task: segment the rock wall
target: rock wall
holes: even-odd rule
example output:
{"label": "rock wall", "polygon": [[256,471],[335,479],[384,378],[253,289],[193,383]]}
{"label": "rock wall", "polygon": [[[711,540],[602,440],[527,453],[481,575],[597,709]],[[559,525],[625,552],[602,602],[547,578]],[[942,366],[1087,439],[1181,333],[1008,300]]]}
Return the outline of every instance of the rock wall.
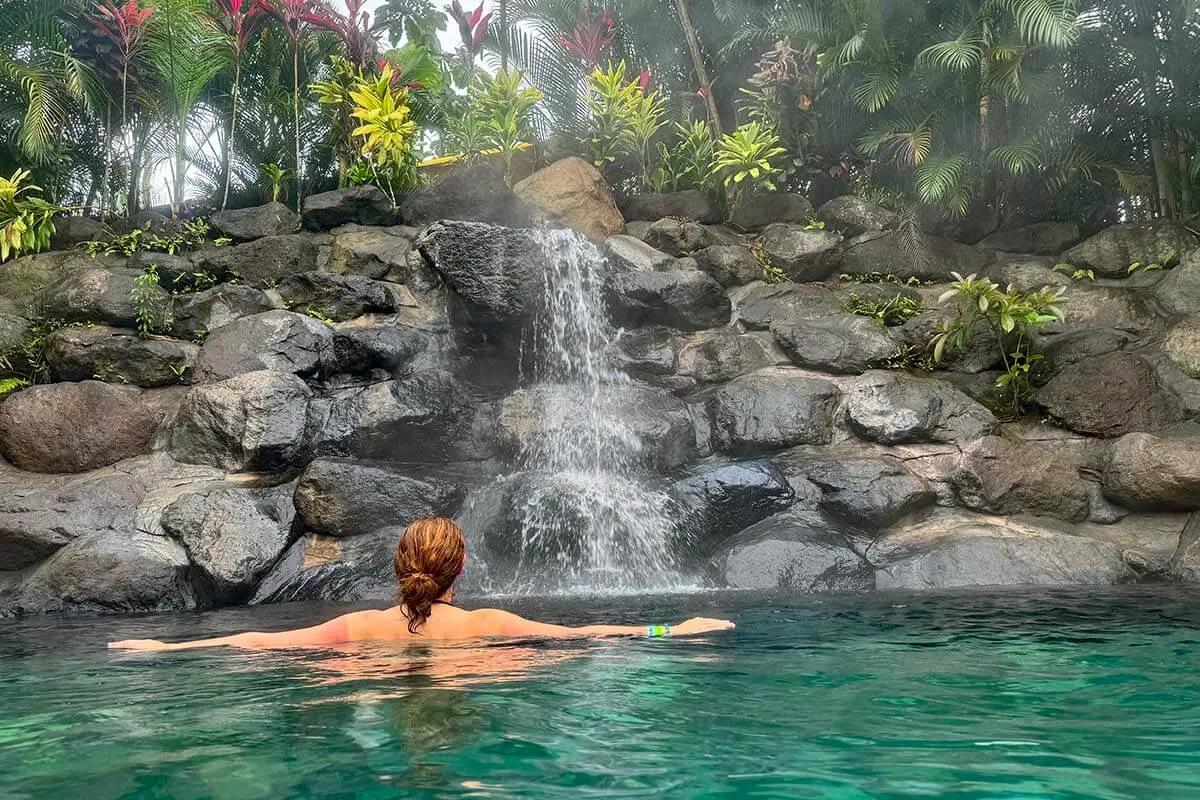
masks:
{"label": "rock wall", "polygon": [[[368,187],[311,197],[303,221],[278,204],[217,214],[211,224],[236,243],[179,256],[90,257],[75,250],[34,255],[0,266],[0,349],[27,338],[34,314],[70,323],[47,340],[44,359],[55,383],[29,387],[0,401],[0,613],[163,610],[306,599],[363,599],[389,596],[394,538],[408,521],[429,514],[461,514],[479,562],[500,569],[511,556],[511,508],[520,501],[521,481],[502,482],[520,442],[548,419],[536,396],[520,385],[516,358],[538,293],[538,255],[522,225],[544,219],[574,225],[602,243],[609,262],[608,309],[622,331],[610,347],[612,363],[635,379],[622,397],[652,465],[686,517],[676,556],[715,585],[823,591],[987,585],[1200,581],[1200,249],[1188,231],[1165,225],[1118,226],[1080,243],[1071,225],[1009,231],[971,247],[928,235],[916,257],[893,230],[895,215],[849,197],[814,210],[803,197],[756,198],[727,228],[697,194],[637,198],[624,234],[613,200],[582,161],[553,166],[510,191],[492,175],[429,186],[399,213]],[[996,342],[976,341],[933,373],[880,369],[900,346],[923,347],[949,313],[935,303],[952,271],[984,273],[1003,285],[1065,287],[1067,322],[1047,328],[1035,397],[1041,417],[1003,423],[993,414]],[[131,281],[152,260],[165,281],[201,270],[218,283],[202,291],[175,294],[170,336],[138,337]],[[927,309],[891,328],[845,310],[851,292],[883,302],[904,295]],[[1180,257],[1170,268],[1128,276],[1123,266],[1165,241]],[[1052,271],[1054,253],[1072,247],[1065,260],[1095,270],[1095,284]],[[841,280],[875,273],[919,277],[921,284]]]}

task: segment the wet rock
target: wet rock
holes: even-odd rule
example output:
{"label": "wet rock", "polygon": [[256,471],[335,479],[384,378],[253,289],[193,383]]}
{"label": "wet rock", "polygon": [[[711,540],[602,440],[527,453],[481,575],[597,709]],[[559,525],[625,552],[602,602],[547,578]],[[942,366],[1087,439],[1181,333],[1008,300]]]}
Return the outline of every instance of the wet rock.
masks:
{"label": "wet rock", "polygon": [[677,370],[680,375],[695,379],[699,383],[721,383],[774,364],[776,360],[770,349],[769,343],[761,335],[741,334],[731,330],[720,330],[713,332],[705,332],[691,336],[680,343],[677,360]]}
{"label": "wet rock", "polygon": [[896,351],[896,345],[883,328],[871,320],[860,316],[844,315],[841,319],[801,321],[774,325],[772,329],[775,339],[783,350],[797,365],[837,374],[859,374],[882,363]]}
{"label": "wet rock", "polygon": [[1170,571],[1173,576],[1182,581],[1189,583],[1200,583],[1200,512],[1192,515],[1180,537],[1179,544],[1170,564]]}
{"label": "wet rock", "polygon": [[604,244],[604,250],[614,268],[623,271],[650,271],[671,269],[677,262],[676,258],[655,249],[641,240],[628,235],[621,234],[609,237]]}
{"label": "wet rock", "polygon": [[219,381],[245,373],[268,370],[306,375],[315,374],[322,366],[331,362],[333,353],[333,335],[329,325],[310,316],[282,310],[273,310],[237,320],[218,328],[209,335],[200,351],[196,364],[195,375],[198,382]]}
{"label": "wet rock", "polygon": [[612,276],[608,288],[608,302],[611,315],[616,324],[636,327],[644,325],[662,325],[683,330],[695,330],[728,325],[731,311],[730,301],[719,284],[706,273],[695,270],[670,270],[670,271],[622,273]]}
{"label": "wet rock", "polygon": [[604,178],[594,166],[577,157],[569,157],[557,161],[517,183],[513,188],[513,194],[520,200],[545,215],[553,225],[571,228],[598,242],[625,230],[624,220],[614,201]]}
{"label": "wet rock", "polygon": [[889,230],[898,224],[898,216],[893,212],[852,195],[844,195],[828,201],[816,211],[815,217],[827,224],[828,228],[842,233],[847,236],[856,236],[862,233]]}
{"label": "wet rock", "polygon": [[1134,431],[1158,430],[1183,420],[1185,412],[1178,398],[1163,387],[1151,363],[1140,355],[1124,352],[1117,352],[1080,360],[1061,369],[1036,393],[1035,398],[1051,417],[1073,431],[1090,435],[1110,438]]}
{"label": "wet rock", "polygon": [[1176,259],[1197,246],[1197,238],[1179,223],[1159,220],[1152,222],[1122,223],[1105,229],[1062,254],[1062,260],[1073,266],[1093,269],[1097,277],[1126,278],[1129,265],[1135,262],[1148,263]]}
{"label": "wet rock", "polygon": [[317,459],[309,464],[296,486],[295,505],[307,530],[333,536],[349,536],[366,533],[388,526],[404,527],[419,518],[431,516],[453,516],[461,505],[465,493],[460,486],[435,478],[422,479],[410,476],[403,466],[386,462],[369,462],[327,459]]}
{"label": "wet rock", "polygon": [[676,334],[667,328],[657,327],[651,327],[630,331],[622,331],[614,343],[610,353],[613,365],[632,376],[644,378],[674,374],[676,367]]}
{"label": "wet rock", "polygon": [[404,273],[411,248],[410,240],[381,230],[367,229],[336,234],[333,239],[327,270],[334,275],[362,276],[380,280],[392,272]]}
{"label": "wet rock", "polygon": [[245,285],[224,283],[198,293],[184,295],[174,299],[172,332],[178,337],[203,338],[209,333],[236,320],[271,310],[271,302],[263,292]]}
{"label": "wet rock", "polygon": [[1144,433],[1131,433],[1120,438],[1113,444],[1110,459],[1102,478],[1104,495],[1130,509],[1193,510],[1200,509],[1200,434],[1193,430],[1174,435],[1166,433],[1157,436]]}
{"label": "wet rock", "polygon": [[740,377],[723,387],[708,400],[708,410],[716,446],[725,451],[740,455],[753,455],[802,444],[828,444],[832,437],[832,421],[834,409],[841,397],[841,391],[831,382],[800,375],[788,369],[769,368]]}
{"label": "wet rock", "polygon": [[70,250],[89,241],[106,241],[112,236],[113,232],[109,226],[94,217],[80,216],[70,216],[55,219],[55,232],[51,235],[50,248],[55,251]]}
{"label": "wet rock", "polygon": [[705,468],[675,482],[671,488],[671,493],[682,512],[683,522],[676,547],[683,550],[689,559],[704,559],[710,556],[723,541],[750,526],[789,507],[795,501],[795,494],[783,473],[769,461],[753,461]]}
{"label": "wet rock", "polygon": [[418,187],[401,203],[400,212],[406,224],[419,226],[442,220],[476,221],[502,225],[525,226],[531,223],[527,213],[523,213],[500,173],[489,165],[477,165],[454,170],[432,185]]}
{"label": "wet rock", "polygon": [[1054,334],[1085,327],[1112,327],[1136,333],[1154,333],[1164,328],[1163,323],[1149,299],[1144,293],[1111,287],[1077,284],[1066,287],[1065,298],[1062,303],[1067,315],[1065,322],[1052,322],[1039,327],[1044,333]]}
{"label": "wet rock", "polygon": [[873,529],[886,528],[910,514],[935,503],[936,495],[924,481],[909,473],[899,461],[892,459],[852,457],[818,457],[804,458],[792,462],[795,469],[821,490],[820,508],[827,513],[852,525]]}
{"label": "wet rock", "polygon": [[315,534],[309,534],[295,542],[261,582],[250,601],[254,605],[272,603],[311,601],[394,601],[396,597],[396,583],[394,575],[396,544],[403,532],[403,527],[388,527],[364,535],[338,538]]}
{"label": "wet rock", "polygon": [[829,286],[787,283],[775,284],[756,283],[744,288],[734,295],[736,318],[748,327],[758,329],[767,329],[776,324],[784,324],[843,316],[842,301]]}
{"label": "wet rock", "polygon": [[767,228],[759,238],[758,243],[771,267],[781,272],[795,282],[812,282],[824,280],[837,272],[841,262],[841,235],[823,230],[808,230],[798,225],[776,224]]}
{"label": "wet rock", "polygon": [[1078,522],[1088,519],[1091,503],[1090,484],[1082,479],[1074,465],[1057,458],[1050,452],[1038,446],[990,435],[965,447],[952,480],[962,503],[970,509],[1004,515],[1029,514]]}
{"label": "wet rock", "polygon": [[1192,378],[1200,379],[1200,313],[1196,313],[1180,321],[1169,330],[1164,338],[1163,349],[1167,356],[1183,373]]}
{"label": "wet rock", "polygon": [[652,222],[669,217],[689,219],[708,224],[721,223],[722,217],[721,209],[704,192],[693,189],[660,194],[652,193],[633,196],[624,203],[621,209],[626,220],[643,220]]}
{"label": "wet rock", "polygon": [[1068,222],[1042,222],[991,234],[978,242],[977,247],[1013,253],[1056,256],[1078,241],[1081,236],[1078,224]]}
{"label": "wet rock", "polygon": [[24,317],[19,315],[0,312],[0,354],[12,354],[21,349],[32,333],[32,323]]}
{"label": "wet rock", "polygon": [[273,202],[262,205],[248,208],[218,211],[207,218],[211,228],[218,233],[238,241],[248,241],[269,236],[289,234],[295,232],[299,226],[299,217],[283,203]]}
{"label": "wet rock", "polygon": [[360,319],[333,325],[333,361],[330,368],[333,373],[366,374],[373,370],[383,370],[391,376],[406,373],[419,366],[434,366],[421,360],[427,356],[432,361],[436,349],[430,335],[413,327],[402,324],[393,318],[364,317]]}
{"label": "wet rock", "polygon": [[991,412],[946,382],[886,372],[874,371],[866,374],[849,393],[847,405],[848,422],[852,430],[862,438],[887,445],[907,443],[938,442],[948,443],[970,441],[994,432],[999,424]]}
{"label": "wet rock", "polygon": [[96,378],[111,383],[126,383],[144,387],[151,387],[175,384],[193,365],[199,348],[194,344],[166,338],[142,338],[134,331],[104,326],[62,328],[47,337],[44,356],[55,381],[82,381]]}
{"label": "wet rock", "polygon": [[1184,254],[1179,265],[1167,272],[1166,276],[1153,287],[1152,293],[1159,306],[1169,314],[1195,314],[1200,307],[1200,248],[1196,248]]}
{"label": "wet rock", "polygon": [[694,256],[699,268],[711,275],[724,287],[741,286],[763,278],[764,274],[762,266],[748,247],[741,245],[715,245],[697,251]]}
{"label": "wet rock", "polygon": [[396,309],[395,298],[383,283],[359,275],[334,275],[322,272],[309,272],[288,276],[279,283],[277,290],[285,305],[310,316],[317,315],[336,321],[345,321],[370,313],[387,313]]}
{"label": "wet rock", "polygon": [[74,473],[102,467],[148,451],[151,439],[163,417],[162,411],[144,404],[138,391],[94,381],[31,386],[0,403],[0,453],[16,467],[32,472]]}
{"label": "wet rock", "polygon": [[366,185],[339,189],[309,196],[305,199],[303,213],[303,228],[312,231],[327,231],[338,226],[353,223],[369,226],[386,226],[396,223],[398,215],[386,194],[376,186]]}
{"label": "wet rock", "polygon": [[93,259],[83,252],[45,252],[13,259],[5,263],[0,273],[0,298],[11,302],[13,306],[6,309],[9,313],[25,311],[31,297],[45,298],[53,295],[64,280],[75,281],[79,273],[102,268],[124,266],[125,258],[103,256]]}
{"label": "wet rock", "polygon": [[271,236],[232,246],[207,249],[196,253],[193,257],[197,270],[206,271],[222,280],[236,277],[245,284],[258,289],[273,285],[290,274],[317,269],[322,239],[305,234]]}
{"label": "wet rock", "polygon": [[642,238],[648,244],[656,249],[676,257],[689,256],[705,248],[721,243],[710,229],[697,222],[674,218],[666,218],[652,223]]}
{"label": "wet rock", "polygon": [[170,451],[173,459],[187,463],[212,465],[230,472],[257,471],[281,471],[299,464],[306,458],[309,435],[307,413],[311,392],[302,380],[292,374],[265,370],[246,373],[221,382],[193,387],[185,397],[171,430]]}
{"label": "wet rock", "polygon": [[1038,373],[1049,377],[1071,365],[1099,356],[1117,352],[1137,349],[1141,341],[1135,335],[1119,329],[1102,327],[1089,327],[1069,331],[1050,338],[1042,349],[1044,358]]}
{"label": "wet rock", "polygon": [[1073,287],[1077,284],[1069,275],[1053,270],[1052,259],[1032,259],[1020,257],[1010,257],[1000,253],[996,263],[989,268],[989,276],[1003,288],[1011,285],[1023,291],[1036,291],[1046,287]]}
{"label": "wet rock", "polygon": [[802,223],[812,215],[813,207],[807,198],[800,195],[783,192],[751,194],[744,198],[741,203],[730,211],[730,224],[737,229],[749,232],[758,231],[776,223]]}
{"label": "wet rock", "polygon": [[[942,361],[937,367],[973,375],[997,368],[1003,361],[1001,339],[997,332],[988,325],[977,325],[968,334],[962,348],[944,354]],[[906,346],[911,352],[929,355],[932,362],[932,341],[946,325],[952,324],[958,312],[951,304],[927,309],[898,326],[889,329],[889,333],[897,343]]]}
{"label": "wet rock", "polygon": [[[103,323],[121,327],[137,327],[137,310],[130,296],[136,279],[142,273],[136,270],[121,268],[110,269],[86,268],[62,275],[56,285],[50,289],[45,297],[43,312],[46,317],[66,322]],[[168,295],[162,289],[147,289],[159,304],[166,304]]]}
{"label": "wet rock", "polygon": [[993,257],[991,252],[961,244],[946,238],[922,234],[910,235],[902,233],[874,234],[868,233],[847,242],[841,267],[843,273],[863,276],[876,273],[904,278],[915,277],[923,280],[946,281],[950,279],[950,272],[956,272],[965,275],[984,272]]}

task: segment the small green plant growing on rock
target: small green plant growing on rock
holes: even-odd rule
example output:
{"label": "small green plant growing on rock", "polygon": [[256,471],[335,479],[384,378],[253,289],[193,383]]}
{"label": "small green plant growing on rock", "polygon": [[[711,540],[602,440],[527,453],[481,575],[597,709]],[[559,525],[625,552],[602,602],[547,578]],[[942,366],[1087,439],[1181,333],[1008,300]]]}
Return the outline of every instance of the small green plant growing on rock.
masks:
{"label": "small green plant growing on rock", "polygon": [[1172,264],[1178,260],[1178,252],[1173,249],[1169,248],[1156,258],[1145,261],[1136,261],[1130,264],[1126,270],[1127,275],[1131,275],[1137,272],[1147,272],[1161,270]]}
{"label": "small green plant growing on rock", "polygon": [[885,302],[862,298],[856,292],[850,292],[843,306],[847,312],[872,318],[882,327],[890,327],[902,325],[925,310],[920,300],[903,294],[897,294]]}
{"label": "small green plant growing on rock", "polygon": [[[87,252],[93,257],[101,254],[130,256],[138,252],[159,252],[175,255],[200,248],[207,242],[210,228],[206,220],[198,219],[181,223],[176,232],[168,235],[159,235],[151,233],[151,223],[149,222],[126,233],[117,235],[106,241],[91,241],[86,243]],[[231,243],[231,239],[220,237],[212,241],[215,246],[225,246]]]}
{"label": "small green plant growing on rock", "polygon": [[261,163],[260,167],[265,196],[273,203],[278,203],[285,199],[287,194],[287,183],[291,176],[290,172],[276,163]]}
{"label": "small green plant growing on rock", "polygon": [[1075,281],[1089,280],[1094,283],[1096,279],[1094,271],[1090,269],[1076,267],[1070,264],[1064,263],[1058,263],[1053,267],[1053,271],[1063,273],[1068,275]]}
{"label": "small green plant growing on rock", "polygon": [[134,305],[138,324],[138,332],[143,338],[156,334],[164,333],[175,323],[170,308],[169,301],[160,288],[160,278],[155,264],[151,264],[143,274],[134,279],[130,295],[130,299]]}
{"label": "small green plant growing on rock", "polygon": [[818,220],[814,218],[810,218],[803,227],[803,230],[809,232],[818,231],[822,231],[826,229],[826,223],[822,220]]}
{"label": "small green plant growing on rock", "polygon": [[751,247],[751,251],[756,261],[762,270],[763,274],[763,280],[769,284],[776,284],[786,282],[789,278],[785,271],[771,263],[771,261],[761,240],[757,240]]}
{"label": "small green plant growing on rock", "polygon": [[305,310],[305,312],[308,316],[323,322],[327,325],[331,326],[335,323],[333,319],[318,308],[313,306],[308,306]]}
{"label": "small green plant growing on rock", "polygon": [[887,283],[908,286],[916,286],[927,285],[932,282],[923,280],[915,276],[901,277],[891,273],[872,272],[863,274],[840,273],[839,281],[860,284],[880,284]]}

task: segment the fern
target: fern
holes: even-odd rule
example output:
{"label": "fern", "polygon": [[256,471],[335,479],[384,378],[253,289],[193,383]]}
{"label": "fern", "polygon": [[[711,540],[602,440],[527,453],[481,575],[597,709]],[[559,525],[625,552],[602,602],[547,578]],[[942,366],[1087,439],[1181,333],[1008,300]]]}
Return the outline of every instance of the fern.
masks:
{"label": "fern", "polygon": [[29,386],[29,382],[19,378],[0,378],[0,398],[8,394]]}

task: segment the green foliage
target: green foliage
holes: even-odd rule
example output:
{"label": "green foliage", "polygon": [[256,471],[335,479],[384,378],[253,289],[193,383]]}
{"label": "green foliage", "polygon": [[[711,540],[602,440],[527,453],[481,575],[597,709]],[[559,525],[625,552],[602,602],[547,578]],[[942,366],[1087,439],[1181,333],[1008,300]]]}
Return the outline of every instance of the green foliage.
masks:
{"label": "green foliage", "polygon": [[542,98],[542,93],[534,88],[524,85],[524,74],[518,71],[500,72],[493,76],[483,76],[470,88],[470,109],[467,115],[476,117],[472,123],[484,147],[498,152],[505,166],[505,177],[511,182],[513,159],[519,151],[533,141],[532,113],[535,106]]}
{"label": "green foliage", "polygon": [[1086,268],[1079,268],[1066,263],[1058,263],[1053,267],[1053,271],[1063,273],[1068,275],[1075,281],[1089,280],[1094,283],[1096,279],[1094,271]]}
{"label": "green foliage", "polygon": [[314,306],[308,306],[305,310],[306,315],[332,326],[334,324],[334,320],[318,308]]}
{"label": "green foliage", "polygon": [[0,399],[8,394],[30,385],[28,381],[18,378],[0,378]]}
{"label": "green foliage", "polygon": [[810,218],[803,227],[803,230],[812,232],[813,231],[821,231],[826,229],[826,223],[822,220],[818,220],[814,218]]}
{"label": "green foliage", "polygon": [[267,196],[271,202],[280,202],[286,198],[287,183],[291,176],[290,172],[276,163],[265,163],[260,165],[261,172],[265,182],[264,187]]}
{"label": "green foliage", "polygon": [[30,175],[28,170],[17,170],[8,178],[0,177],[0,263],[20,255],[39,252],[48,248],[51,236],[56,232],[52,216],[65,210],[33,195],[42,191],[39,187],[28,182]]}
{"label": "green foliage", "polygon": [[697,136],[695,129],[678,128],[691,153],[681,153],[679,159],[672,158],[655,166],[656,157],[662,160],[665,150],[661,142],[656,149],[653,142],[666,124],[666,101],[657,90],[648,92],[648,74],[629,79],[625,61],[594,70],[589,77],[589,95],[587,103],[591,115],[592,132],[588,143],[591,160],[601,170],[625,157],[636,161],[639,188],[648,189],[674,181],[680,174],[698,166],[695,162],[688,164],[687,160],[701,157],[706,148],[711,149],[711,136],[707,144]]}
{"label": "green foliage", "polygon": [[842,308],[850,313],[870,317],[883,327],[890,327],[902,325],[925,310],[921,300],[898,293],[885,302],[862,298],[856,292],[850,292]]}
{"label": "green foliage", "polygon": [[[94,257],[99,254],[120,255],[130,256],[138,252],[159,252],[175,255],[200,248],[207,242],[210,228],[206,220],[199,219],[191,221],[178,223],[174,233],[162,235],[152,233],[149,222],[124,234],[116,235],[106,241],[88,241],[85,246],[89,254]],[[231,243],[230,239],[221,237],[212,241],[215,246],[224,246]]]}
{"label": "green foliage", "polygon": [[360,73],[354,80],[349,95],[352,105],[349,115],[359,123],[349,134],[357,144],[362,155],[374,170],[378,185],[390,195],[395,206],[402,195],[417,185],[413,142],[416,126],[410,118],[407,89],[396,85],[394,72],[390,64],[384,64],[378,77],[370,78]]}
{"label": "green foliage", "polygon": [[748,193],[776,190],[772,177],[780,170],[771,162],[785,153],[774,131],[762,127],[756,122],[750,122],[740,127],[732,133],[721,137],[717,144],[712,173],[721,178],[731,202],[731,207],[737,207]]}
{"label": "green foliage", "polygon": [[677,122],[675,130],[678,139],[669,145],[661,141],[657,143],[657,163],[647,182],[653,191],[662,193],[694,189],[714,194],[718,186],[712,175],[712,167],[715,154],[715,145],[710,126],[704,121],[693,121],[689,127]]}
{"label": "green foliage", "polygon": [[139,335],[145,337],[156,334],[166,333],[174,323],[169,297],[161,288],[156,265],[152,264],[134,280],[130,298],[135,308]]}
{"label": "green foliage", "polygon": [[1178,261],[1178,252],[1169,248],[1153,259],[1146,261],[1136,261],[1130,264],[1127,268],[1127,275],[1131,275],[1137,272],[1146,272],[1160,270],[1168,266],[1172,265]]}

